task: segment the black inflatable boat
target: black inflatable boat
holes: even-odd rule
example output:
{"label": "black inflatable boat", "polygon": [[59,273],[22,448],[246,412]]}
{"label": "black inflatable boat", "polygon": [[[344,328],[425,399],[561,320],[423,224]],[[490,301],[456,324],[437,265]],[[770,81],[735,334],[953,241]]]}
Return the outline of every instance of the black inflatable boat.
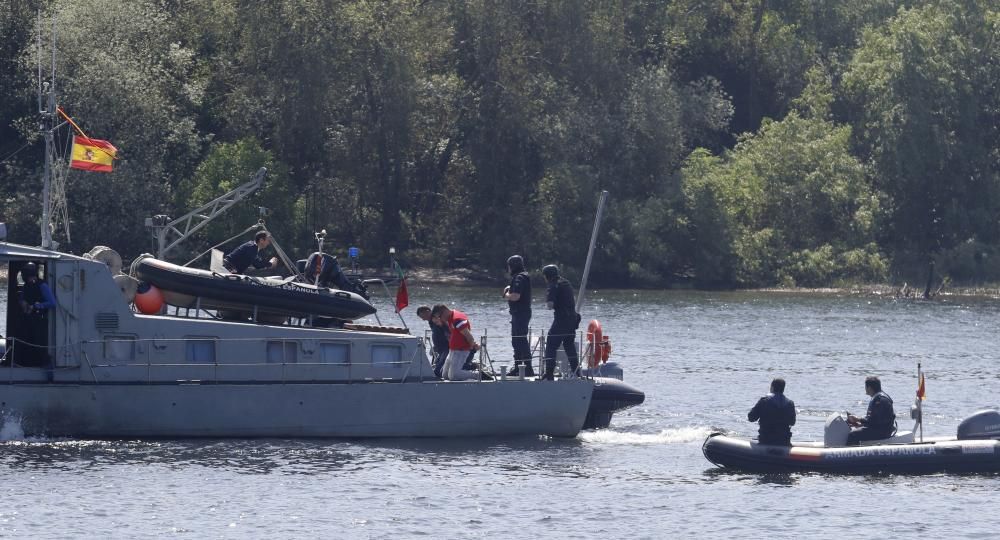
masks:
{"label": "black inflatable boat", "polygon": [[175,265],[144,254],[133,262],[131,271],[133,276],[139,280],[153,284],[163,292],[166,303],[180,307],[191,308],[196,307],[249,314],[284,317],[326,317],[346,321],[350,321],[375,313],[376,309],[366,300],[356,293],[271,278],[263,278],[232,274],[223,274]]}
{"label": "black inflatable boat", "polygon": [[821,443],[794,443],[790,446],[763,445],[756,442],[715,433],[709,436],[703,445],[703,453],[709,461],[722,468],[753,472],[782,472],[811,471],[853,474],[882,473],[983,472],[1000,472],[1000,412],[988,410],[975,413],[960,424],[957,438],[928,439],[924,442],[891,443],[883,441],[875,441],[870,445],[846,447],[829,447]]}

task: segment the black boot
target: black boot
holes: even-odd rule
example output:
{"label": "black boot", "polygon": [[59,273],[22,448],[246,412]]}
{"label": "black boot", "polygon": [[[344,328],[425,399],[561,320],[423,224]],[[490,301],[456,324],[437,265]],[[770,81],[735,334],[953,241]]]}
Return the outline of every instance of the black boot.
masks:
{"label": "black boot", "polygon": [[538,381],[554,381],[554,376],[553,372],[549,371],[546,371],[542,376],[538,378]]}
{"label": "black boot", "polygon": [[519,367],[523,364],[525,367],[525,377],[531,377],[535,376],[532,365],[530,361],[525,361],[517,360],[514,365],[507,374],[508,377],[515,377],[519,376]]}

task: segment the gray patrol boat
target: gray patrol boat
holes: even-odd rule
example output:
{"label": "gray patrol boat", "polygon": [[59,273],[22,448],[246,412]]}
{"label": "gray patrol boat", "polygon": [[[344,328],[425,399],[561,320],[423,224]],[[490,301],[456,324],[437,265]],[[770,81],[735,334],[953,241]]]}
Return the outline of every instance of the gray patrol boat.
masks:
{"label": "gray patrol boat", "polygon": [[[0,270],[7,270],[7,323],[6,350],[0,369],[0,412],[5,422],[18,421],[25,435],[80,437],[421,437],[543,435],[573,437],[584,427],[596,385],[592,378],[570,378],[548,382],[512,379],[453,382],[435,379],[421,337],[372,329],[320,328],[293,319],[283,324],[262,324],[175,313],[146,315],[132,308],[128,278],[98,258],[3,242],[0,237]],[[18,274],[28,262],[37,264],[39,279],[51,289],[57,304],[42,316],[29,317],[19,301],[24,285]]]}

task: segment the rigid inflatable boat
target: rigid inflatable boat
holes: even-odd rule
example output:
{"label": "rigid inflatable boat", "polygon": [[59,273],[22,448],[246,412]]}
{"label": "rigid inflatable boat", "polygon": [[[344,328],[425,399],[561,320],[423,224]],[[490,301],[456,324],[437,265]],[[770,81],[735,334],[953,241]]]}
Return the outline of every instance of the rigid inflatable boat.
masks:
{"label": "rigid inflatable boat", "polygon": [[131,272],[136,279],[153,284],[163,292],[165,303],[178,307],[210,309],[242,313],[255,318],[259,315],[285,317],[324,317],[349,321],[375,313],[376,309],[360,295],[350,292],[272,278],[264,278],[233,274],[226,274],[175,265],[155,258],[149,255],[142,255],[132,263]]}
{"label": "rigid inflatable boat", "polygon": [[955,438],[928,438],[921,442],[914,439],[913,432],[900,433],[889,439],[863,442],[861,446],[846,447],[846,424],[838,413],[828,418],[824,443],[806,443],[793,442],[791,446],[767,445],[714,432],[703,444],[703,453],[708,460],[722,468],[753,472],[785,472],[808,471],[844,473],[921,473],[944,472],[1000,472],[1000,411],[984,410],[971,415],[960,424]]}

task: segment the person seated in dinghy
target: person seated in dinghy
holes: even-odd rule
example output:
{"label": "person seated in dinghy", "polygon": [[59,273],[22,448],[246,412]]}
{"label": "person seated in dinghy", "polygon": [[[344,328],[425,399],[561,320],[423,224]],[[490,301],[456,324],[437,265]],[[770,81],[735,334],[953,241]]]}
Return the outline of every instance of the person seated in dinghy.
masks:
{"label": "person seated in dinghy", "polygon": [[760,398],[753,408],[748,412],[748,420],[752,422],[759,422],[759,431],[758,442],[761,444],[787,446],[791,445],[791,433],[790,426],[794,425],[796,421],[795,403],[784,396],[785,381],[781,378],[774,378],[770,385],[770,394]]}
{"label": "person seated in dinghy", "polygon": [[895,420],[896,416],[894,412],[892,399],[882,390],[880,380],[874,376],[868,376],[865,381],[865,390],[867,395],[871,396],[865,417],[861,418],[851,414],[847,415],[847,423],[854,428],[848,436],[847,445],[858,445],[861,441],[878,440],[892,437],[896,430]]}
{"label": "person seated in dinghy", "polygon": [[234,250],[224,256],[223,264],[226,269],[235,274],[244,274],[249,267],[252,266],[257,269],[263,269],[268,268],[272,269],[277,268],[279,262],[277,257],[273,257],[269,260],[264,260],[260,253],[263,249],[267,248],[270,243],[270,234],[266,231],[258,231],[255,236],[253,241],[249,241],[239,246]]}

